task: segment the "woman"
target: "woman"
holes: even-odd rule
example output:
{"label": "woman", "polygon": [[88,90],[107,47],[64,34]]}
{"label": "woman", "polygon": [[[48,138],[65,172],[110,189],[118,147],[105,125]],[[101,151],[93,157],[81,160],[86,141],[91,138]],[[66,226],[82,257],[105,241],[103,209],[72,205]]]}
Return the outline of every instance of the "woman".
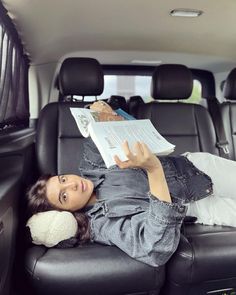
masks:
{"label": "woman", "polygon": [[87,140],[84,146],[84,153],[79,168],[79,175],[46,176],[36,182],[28,193],[29,207],[32,213],[55,209],[62,210],[67,210],[75,213],[79,227],[79,238],[81,242],[93,241],[109,245],[116,245],[133,258],[153,266],[164,265],[177,248],[179,242],[181,225],[186,214],[196,216],[199,222],[207,224],[225,224],[235,226],[236,192],[236,187],[233,175],[236,173],[236,163],[205,153],[190,153],[180,156],[167,156],[159,159],[153,155],[145,144],[136,142],[133,153],[126,142],[122,145],[128,160],[123,162],[115,156],[116,165],[107,169],[97,149],[91,140]]}

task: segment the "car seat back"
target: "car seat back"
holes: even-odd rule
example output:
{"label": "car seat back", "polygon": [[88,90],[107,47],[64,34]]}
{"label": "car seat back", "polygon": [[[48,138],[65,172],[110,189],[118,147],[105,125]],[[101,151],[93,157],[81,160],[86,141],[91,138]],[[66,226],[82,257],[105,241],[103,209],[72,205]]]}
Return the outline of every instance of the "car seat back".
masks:
{"label": "car seat back", "polygon": [[166,64],[157,67],[153,74],[151,88],[151,94],[155,101],[139,106],[136,115],[138,119],[149,118],[157,129],[167,140],[176,145],[175,154],[179,154],[187,151],[196,152],[200,151],[209,152],[214,154],[218,154],[218,151],[216,147],[216,135],[211,117],[207,109],[201,105],[190,103],[177,102],[176,100],[189,98],[192,92],[193,84],[192,72],[186,66],[175,64]]}
{"label": "car seat back", "polygon": [[[108,247],[94,243],[95,244],[88,244],[69,249],[62,249],[48,248],[37,246],[33,246],[26,252],[26,270],[29,275],[29,282],[33,290],[30,294],[47,295],[54,293],[63,295],[68,294],[105,294],[109,295],[114,294],[159,294],[160,289],[163,284],[165,275],[165,266],[154,268],[133,259],[116,247]],[[84,139],[79,132],[72,116],[69,111],[70,106],[82,106],[87,103],[68,103],[53,103],[49,104],[41,111],[39,121],[37,133],[37,154],[39,167],[41,174],[50,173],[54,174],[69,173],[73,173],[78,174],[78,164],[83,151],[82,143]],[[95,95],[102,84],[102,74],[98,68],[101,65],[96,65],[97,78],[92,90],[84,91],[90,84],[90,71],[86,71],[87,80],[83,76],[84,82],[81,84],[77,83],[77,71],[73,64],[67,63],[67,69],[63,74],[65,77],[59,81],[63,84],[60,87],[62,92],[68,95],[73,95],[74,90],[78,95],[86,94]],[[69,69],[73,69],[73,74],[72,76]],[[67,78],[67,71],[68,75],[72,79]]]}
{"label": "car seat back", "polygon": [[[74,120],[70,112],[70,107],[83,107],[89,103],[82,101],[80,102],[67,102],[51,103],[45,106],[40,115],[37,129],[36,144],[36,152],[38,161],[39,171],[43,174],[78,173],[78,165],[82,152],[82,142],[84,139],[80,133]],[[102,68],[98,61],[92,58],[67,58],[62,64],[59,74],[58,81],[60,94],[63,96],[71,96],[75,95],[84,96],[95,96],[99,95],[103,92],[104,80]]]}

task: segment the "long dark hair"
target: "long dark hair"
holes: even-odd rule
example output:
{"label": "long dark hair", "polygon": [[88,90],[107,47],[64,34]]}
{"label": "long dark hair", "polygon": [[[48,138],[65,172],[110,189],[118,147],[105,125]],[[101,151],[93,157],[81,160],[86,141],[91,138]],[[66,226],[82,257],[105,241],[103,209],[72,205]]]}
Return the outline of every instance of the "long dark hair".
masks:
{"label": "long dark hair", "polygon": [[[41,212],[52,210],[57,210],[61,211],[59,209],[52,206],[49,202],[46,195],[46,184],[49,179],[49,178],[53,176],[48,174],[42,176],[37,180],[35,184],[30,187],[27,192],[28,206],[29,215],[32,215]],[[81,244],[86,242],[90,240],[90,233],[89,220],[87,216],[83,213],[82,213],[78,211],[76,212],[70,212],[73,214],[77,221],[78,225],[78,229],[77,238],[79,239],[79,243]]]}

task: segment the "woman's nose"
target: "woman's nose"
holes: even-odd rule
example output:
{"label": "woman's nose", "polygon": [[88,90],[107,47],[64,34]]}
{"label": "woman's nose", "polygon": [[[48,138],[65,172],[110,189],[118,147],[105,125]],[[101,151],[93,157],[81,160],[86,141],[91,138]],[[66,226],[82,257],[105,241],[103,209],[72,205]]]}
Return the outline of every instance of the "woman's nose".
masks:
{"label": "woman's nose", "polygon": [[64,186],[64,188],[69,188],[75,190],[77,190],[77,183],[75,181],[71,181],[63,184]]}

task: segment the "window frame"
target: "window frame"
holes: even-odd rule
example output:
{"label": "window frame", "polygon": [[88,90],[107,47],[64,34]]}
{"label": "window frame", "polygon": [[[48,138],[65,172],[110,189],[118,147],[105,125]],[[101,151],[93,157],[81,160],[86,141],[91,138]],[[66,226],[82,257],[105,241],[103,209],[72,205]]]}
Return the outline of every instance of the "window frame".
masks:
{"label": "window frame", "polygon": [[[3,134],[20,129],[29,127],[29,102],[28,81],[29,59],[25,52],[21,41],[15,27],[2,3],[0,1],[0,23],[2,40],[1,38],[0,65],[1,74],[4,70],[4,76],[2,77],[1,86],[2,91],[0,94],[0,134]],[[2,68],[3,56],[3,52],[4,38],[7,38],[6,57],[6,62],[5,69]]]}
{"label": "window frame", "polygon": [[[104,75],[134,75],[151,76],[155,70],[156,66],[148,66],[126,65],[114,65],[111,64],[107,65],[102,65]],[[193,80],[197,80],[201,83],[202,87],[202,97],[207,99],[210,98],[215,97],[215,81],[213,73],[207,70],[198,69],[194,69],[190,68],[191,71],[193,76]]]}

